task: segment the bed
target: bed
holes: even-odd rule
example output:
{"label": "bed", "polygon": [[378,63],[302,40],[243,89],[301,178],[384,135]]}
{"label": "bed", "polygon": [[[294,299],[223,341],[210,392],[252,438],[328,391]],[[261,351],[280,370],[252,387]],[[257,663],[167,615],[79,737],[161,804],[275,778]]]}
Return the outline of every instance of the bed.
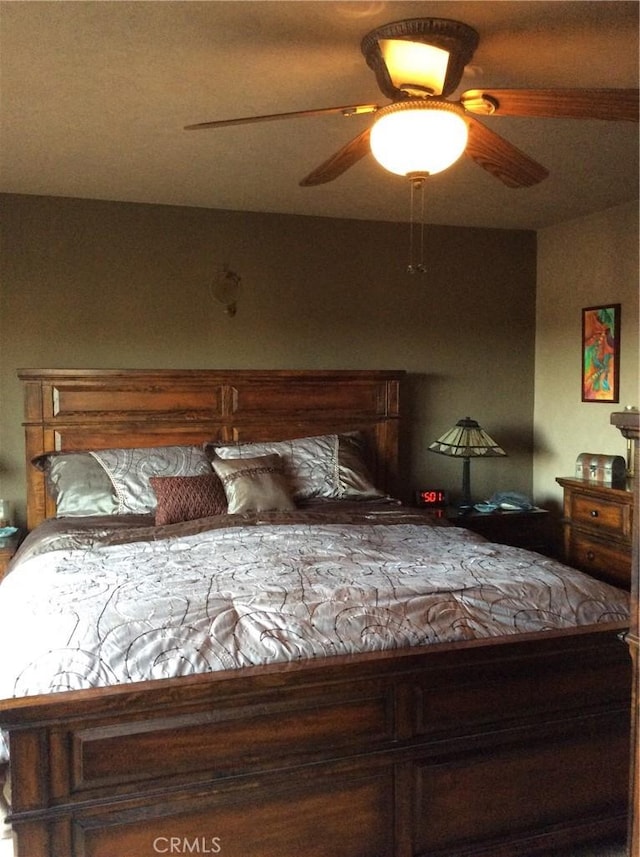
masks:
{"label": "bed", "polygon": [[[218,853],[235,857],[490,857],[545,854],[578,842],[625,835],[628,805],[631,672],[628,649],[620,639],[628,625],[628,595],[531,552],[496,545],[392,500],[401,493],[402,371],[23,370],[29,537],[0,588],[0,614],[4,620],[0,723],[10,754],[11,818],[20,857],[148,857],[160,853]],[[114,526],[112,508],[99,507],[103,517],[57,515],[78,501],[52,479],[52,462],[86,466],[86,454],[108,474],[120,517]],[[228,509],[183,520],[169,501],[170,514],[156,525],[163,489],[211,482],[212,472],[223,486]],[[154,450],[163,464],[154,476],[155,511],[127,505],[129,495],[113,467],[140,450]],[[164,449],[205,450],[206,464],[195,451],[183,470],[165,470]],[[314,486],[292,485],[291,458],[281,450],[293,449]],[[222,629],[214,644],[198,625],[194,604],[207,601],[207,627]],[[258,474],[263,508],[246,507],[247,481]],[[33,666],[61,650],[72,655],[43,676]],[[562,616],[548,597],[555,579],[570,612]],[[170,621],[177,617],[201,636],[185,642]],[[98,659],[78,632],[83,623],[101,652]],[[507,594],[482,575],[488,568],[502,575]],[[164,631],[161,644],[147,635],[149,623]],[[100,493],[105,486],[86,475],[87,490]],[[41,634],[28,630],[29,610]],[[46,610],[52,592],[63,600]],[[528,591],[537,578],[543,589]]]}

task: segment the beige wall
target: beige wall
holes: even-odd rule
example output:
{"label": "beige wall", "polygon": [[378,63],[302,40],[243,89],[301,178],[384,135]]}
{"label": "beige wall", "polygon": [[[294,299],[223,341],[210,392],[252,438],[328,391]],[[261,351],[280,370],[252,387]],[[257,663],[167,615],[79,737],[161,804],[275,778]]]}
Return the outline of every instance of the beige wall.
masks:
{"label": "beige wall", "polygon": [[[633,203],[540,231],[538,241],[537,328],[536,336],[534,493],[546,505],[559,505],[562,493],[554,478],[574,475],[576,457],[583,452],[626,456],[626,445],[618,430],[610,426],[610,414],[628,405],[639,406],[638,339],[638,206]],[[581,308],[608,303],[621,303],[621,367],[619,404],[581,402]]]}
{"label": "beige wall", "polygon": [[[20,367],[315,368],[400,368],[410,372],[406,412],[409,434],[406,452],[407,489],[425,482],[459,490],[461,464],[426,451],[427,444],[462,416],[477,418],[509,452],[509,457],[472,465],[472,489],[479,500],[501,487],[531,491],[535,296],[535,234],[530,232],[434,227],[427,232],[428,274],[407,276],[408,227],[404,225],[53,198],[4,195],[2,202],[1,336],[0,495],[22,503],[24,479],[21,419],[21,394],[15,371]],[[237,315],[230,319],[208,293],[213,273],[226,264],[243,277]]]}
{"label": "beige wall", "polygon": [[[610,412],[638,402],[638,209],[634,203],[541,231],[538,235],[537,305],[535,309],[536,243],[533,233],[472,229],[430,228],[427,235],[429,270],[425,278],[406,275],[407,226],[402,225],[9,195],[1,197],[3,238],[0,286],[0,495],[22,504],[24,475],[18,367],[133,367],[402,368],[408,370],[406,488],[427,482],[458,490],[460,477],[458,464],[426,452],[427,443],[462,415],[476,417],[510,453],[508,459],[474,463],[471,483],[478,500],[503,487],[532,492],[536,502],[557,507],[561,495],[554,478],[572,473],[579,452],[625,454],[625,443],[609,423]],[[622,303],[622,364],[620,405],[582,403],[580,397],[580,308],[607,302]],[[238,315],[230,319],[208,293],[213,272],[227,264],[242,276]],[[535,457],[530,453],[535,430]]]}

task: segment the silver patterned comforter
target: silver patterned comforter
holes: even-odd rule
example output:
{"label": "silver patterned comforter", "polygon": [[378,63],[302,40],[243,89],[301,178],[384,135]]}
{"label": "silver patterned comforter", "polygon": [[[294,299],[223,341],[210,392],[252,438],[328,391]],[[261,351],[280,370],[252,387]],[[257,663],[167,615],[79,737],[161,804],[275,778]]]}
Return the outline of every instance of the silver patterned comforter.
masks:
{"label": "silver patterned comforter", "polygon": [[535,553],[491,543],[465,529],[433,525],[431,518],[399,510],[370,511],[327,518],[319,513],[292,513],[280,520],[268,515],[253,519],[212,519],[157,531],[150,528],[98,529],[46,538],[35,547],[23,551],[0,587],[0,698],[91,687],[308,658],[530,632],[627,619],[628,594]]}

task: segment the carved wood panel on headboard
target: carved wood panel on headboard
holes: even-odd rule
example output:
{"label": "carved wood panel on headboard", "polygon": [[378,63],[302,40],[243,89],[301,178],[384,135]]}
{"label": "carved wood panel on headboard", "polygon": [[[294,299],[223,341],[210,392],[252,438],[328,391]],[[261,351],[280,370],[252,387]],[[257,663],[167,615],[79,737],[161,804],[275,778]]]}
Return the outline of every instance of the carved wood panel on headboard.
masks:
{"label": "carved wood panel on headboard", "polygon": [[378,486],[391,493],[397,493],[400,402],[400,387],[403,371],[365,370],[111,370],[25,369],[17,372],[24,385],[28,528],[55,514],[55,505],[47,493],[43,474],[29,464],[34,456],[51,451],[189,444],[197,444],[207,440],[275,440],[359,429],[367,436],[371,470]]}

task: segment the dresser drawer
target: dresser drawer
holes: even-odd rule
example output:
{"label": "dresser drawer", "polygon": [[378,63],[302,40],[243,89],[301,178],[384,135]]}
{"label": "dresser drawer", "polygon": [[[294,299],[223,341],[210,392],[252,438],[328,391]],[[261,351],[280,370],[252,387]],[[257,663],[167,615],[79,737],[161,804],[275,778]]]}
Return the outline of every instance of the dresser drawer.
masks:
{"label": "dresser drawer", "polygon": [[605,531],[611,535],[616,535],[622,538],[631,540],[631,507],[627,504],[623,504],[600,497],[576,492],[571,492],[569,515],[573,524],[589,527],[595,527],[600,531]]}
{"label": "dresser drawer", "polygon": [[600,541],[576,530],[571,530],[569,535],[568,554],[567,560],[571,565],[581,569],[592,575],[608,582],[629,589],[631,576],[631,552],[612,542]]}

